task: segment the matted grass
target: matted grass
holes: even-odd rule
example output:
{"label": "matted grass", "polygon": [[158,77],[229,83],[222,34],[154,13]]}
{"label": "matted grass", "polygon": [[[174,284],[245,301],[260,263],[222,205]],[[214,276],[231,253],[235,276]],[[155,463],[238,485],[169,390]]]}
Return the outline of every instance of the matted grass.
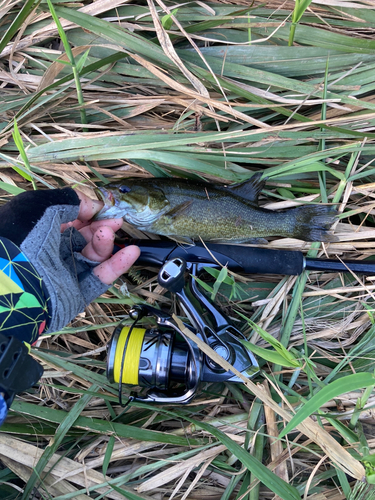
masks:
{"label": "matted grass", "polygon": [[[269,178],[260,200],[261,205],[276,210],[311,202],[338,204],[341,215],[334,231],[339,241],[322,245],[286,238],[270,238],[268,248],[298,249],[310,256],[363,260],[372,257],[375,234],[374,168],[375,134],[375,12],[372,1],[346,0],[252,3],[244,1],[174,3],[152,0],[131,3],[125,0],[22,2],[6,0],[0,3],[0,111],[0,183],[2,203],[23,190],[75,185],[91,197],[97,180],[135,176],[185,176],[223,183],[240,182],[261,170]],[[40,386],[18,396],[0,433],[0,499],[54,498],[59,500],[95,498],[241,500],[310,498],[316,500],[373,499],[375,460],[371,456],[375,446],[373,375],[375,354],[374,277],[307,272],[299,277],[253,275],[234,277],[238,285],[216,284],[216,298],[257,350],[261,371],[256,378],[237,385],[206,384],[192,405],[181,407],[132,403],[124,413],[117,402],[117,388],[105,379],[105,347],[116,324],[126,318],[130,305],[146,301],[176,311],[174,299],[156,283],[157,269],[137,270],[122,278],[63,331],[42,338],[32,353],[46,367]],[[129,235],[139,237],[139,232],[124,224]]]}

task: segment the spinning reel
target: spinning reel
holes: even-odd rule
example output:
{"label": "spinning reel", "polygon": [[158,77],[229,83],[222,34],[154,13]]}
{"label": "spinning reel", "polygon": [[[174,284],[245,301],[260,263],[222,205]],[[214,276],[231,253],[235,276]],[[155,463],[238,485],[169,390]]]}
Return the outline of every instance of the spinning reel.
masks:
{"label": "spinning reel", "polygon": [[[130,401],[137,401],[153,403],[184,404],[188,403],[197,395],[200,385],[204,382],[242,382],[239,378],[231,372],[226,371],[201,351],[193,341],[186,337],[171,315],[147,305],[137,305],[128,313],[134,321],[131,327],[118,325],[108,346],[107,373],[110,382],[119,383],[119,400],[122,405],[122,385],[126,384],[139,386],[148,389],[145,396],[131,396]],[[158,281],[160,285],[175,294],[184,313],[191,325],[183,324],[206,343],[219,355],[246,376],[252,377],[260,370],[253,354],[244,347],[240,341],[244,337],[199,289],[195,280],[191,277],[185,283],[185,272],[189,271],[189,275],[198,275],[205,264],[187,263],[179,256],[163,264],[158,275]],[[137,321],[146,316],[154,318],[158,327],[146,329],[137,327]]]}

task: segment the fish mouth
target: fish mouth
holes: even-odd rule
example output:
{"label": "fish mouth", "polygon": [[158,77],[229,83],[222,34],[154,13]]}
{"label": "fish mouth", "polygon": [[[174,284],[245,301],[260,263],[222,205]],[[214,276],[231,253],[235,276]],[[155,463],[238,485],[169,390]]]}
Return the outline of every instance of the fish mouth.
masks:
{"label": "fish mouth", "polygon": [[112,193],[104,188],[102,187],[97,187],[94,191],[98,198],[104,203],[104,207],[103,208],[110,206],[114,206],[116,201]]}
{"label": "fish mouth", "polygon": [[113,207],[116,206],[116,200],[114,196],[111,192],[107,190],[103,187],[98,187],[94,190],[99,200],[103,202],[103,206],[101,210],[93,217],[92,221],[98,221],[111,218],[116,218],[113,216],[109,215],[113,211]]}
{"label": "fish mouth", "polygon": [[98,187],[97,186],[94,190],[94,191],[96,195],[99,200],[104,202],[105,204],[105,196],[103,192],[102,193],[102,188]]}

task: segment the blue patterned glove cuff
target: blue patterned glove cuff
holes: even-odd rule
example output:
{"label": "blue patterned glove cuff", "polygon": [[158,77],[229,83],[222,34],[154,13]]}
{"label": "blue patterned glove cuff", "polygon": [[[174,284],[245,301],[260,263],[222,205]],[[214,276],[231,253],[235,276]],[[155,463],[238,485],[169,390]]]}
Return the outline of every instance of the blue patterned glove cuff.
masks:
{"label": "blue patterned glove cuff", "polygon": [[1,333],[14,336],[20,340],[31,344],[35,342],[48,325],[51,319],[49,312],[49,295],[39,274],[22,251],[10,240],[0,237],[0,317]]}
{"label": "blue patterned glove cuff", "polygon": [[2,394],[0,392],[0,426],[3,424],[6,418],[8,412],[8,408],[6,403]]}

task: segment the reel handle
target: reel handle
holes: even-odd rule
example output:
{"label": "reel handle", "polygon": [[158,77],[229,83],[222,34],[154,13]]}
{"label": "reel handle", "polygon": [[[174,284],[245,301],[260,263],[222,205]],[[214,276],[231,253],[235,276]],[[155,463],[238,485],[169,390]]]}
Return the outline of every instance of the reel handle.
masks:
{"label": "reel handle", "polygon": [[173,259],[168,261],[164,264],[159,272],[158,277],[158,281],[159,285],[165,288],[172,293],[176,293],[181,292],[185,285],[185,280],[184,276],[186,269],[187,265],[185,260],[179,257]]}
{"label": "reel handle", "polygon": [[[240,341],[246,338],[229,321],[225,314],[218,310],[212,301],[198,289],[196,280],[192,277],[186,283],[183,275],[188,266],[182,257],[177,257],[164,264],[159,272],[158,279],[159,284],[175,294],[179,301],[180,306],[186,314],[197,333],[214,351],[240,371],[252,375],[258,371],[258,365],[252,353],[244,348]],[[216,382],[226,378],[229,374],[224,374],[224,370],[212,360],[206,356],[202,372],[202,380]],[[193,275],[198,274],[203,265],[189,263],[189,270]],[[233,375],[232,380],[237,379]]]}

